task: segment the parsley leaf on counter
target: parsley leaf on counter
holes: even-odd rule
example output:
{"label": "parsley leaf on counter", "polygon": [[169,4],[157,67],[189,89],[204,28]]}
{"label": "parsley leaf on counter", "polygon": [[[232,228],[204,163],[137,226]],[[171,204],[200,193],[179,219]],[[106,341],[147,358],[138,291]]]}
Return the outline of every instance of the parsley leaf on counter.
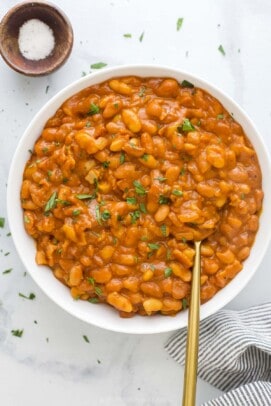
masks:
{"label": "parsley leaf on counter", "polygon": [[14,269],[12,268],[8,269],[7,269],[1,273],[4,275],[5,274],[8,274]]}
{"label": "parsley leaf on counter", "polygon": [[5,224],[5,218],[1,217],[0,218],[0,228],[3,228]]}
{"label": "parsley leaf on counter", "polygon": [[18,330],[11,330],[12,335],[16,337],[20,337],[21,338],[23,334],[24,330],[20,330],[16,329]]}
{"label": "parsley leaf on counter", "polygon": [[37,297],[36,296],[34,293],[30,293],[29,296],[25,296],[25,295],[19,292],[19,296],[25,299],[32,300],[33,300]]}
{"label": "parsley leaf on counter", "polygon": [[128,38],[132,38],[132,34],[131,33],[127,33],[122,35],[124,36],[122,37]]}
{"label": "parsley leaf on counter", "polygon": [[90,115],[94,115],[99,113],[100,111],[100,110],[99,106],[94,103],[91,103],[90,108],[88,114]]}
{"label": "parsley leaf on counter", "polygon": [[98,63],[91,64],[90,67],[92,69],[100,69],[107,66],[107,63],[102,62],[98,62]]}
{"label": "parsley leaf on counter", "polygon": [[84,338],[85,342],[90,343],[90,342],[87,336],[85,335],[83,335],[83,340]]}
{"label": "parsley leaf on counter", "polygon": [[177,22],[176,26],[177,24],[177,31],[179,31],[181,29],[183,22],[184,19],[182,18],[178,18]]}
{"label": "parsley leaf on counter", "polygon": [[219,52],[224,56],[226,55],[225,51],[222,45],[221,44],[218,48]]}
{"label": "parsley leaf on counter", "polygon": [[146,33],[142,32],[139,38],[139,41],[142,42],[144,37],[144,34]]}

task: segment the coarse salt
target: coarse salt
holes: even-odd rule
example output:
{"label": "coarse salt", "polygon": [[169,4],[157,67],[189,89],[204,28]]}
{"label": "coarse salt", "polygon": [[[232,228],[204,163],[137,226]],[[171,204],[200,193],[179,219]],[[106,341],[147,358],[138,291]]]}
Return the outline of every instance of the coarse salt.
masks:
{"label": "coarse salt", "polygon": [[53,50],[55,46],[55,40],[54,36],[53,31],[48,25],[41,21],[37,19],[30,19],[23,24],[20,28],[19,33],[18,43],[19,47],[21,53],[26,59],[36,61],[44,59],[50,55]]}

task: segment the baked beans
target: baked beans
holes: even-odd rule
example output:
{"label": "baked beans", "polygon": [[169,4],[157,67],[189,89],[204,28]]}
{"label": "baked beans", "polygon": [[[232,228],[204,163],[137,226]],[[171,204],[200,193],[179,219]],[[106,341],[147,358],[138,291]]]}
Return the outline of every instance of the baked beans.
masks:
{"label": "baked beans", "polygon": [[48,121],[36,143],[24,170],[21,197],[26,231],[35,239],[37,245],[36,262],[51,268],[56,278],[69,287],[73,298],[96,303],[105,302],[117,309],[122,317],[130,317],[135,314],[150,315],[159,312],[166,315],[173,315],[189,305],[194,250],[193,241],[203,239],[202,250],[201,299],[202,303],[210,299],[242,269],[244,260],[248,257],[257,231],[262,202],[261,173],[256,153],[241,127],[217,100],[205,91],[184,80],[181,84],[171,78],[120,77],[86,88],[66,101]]}

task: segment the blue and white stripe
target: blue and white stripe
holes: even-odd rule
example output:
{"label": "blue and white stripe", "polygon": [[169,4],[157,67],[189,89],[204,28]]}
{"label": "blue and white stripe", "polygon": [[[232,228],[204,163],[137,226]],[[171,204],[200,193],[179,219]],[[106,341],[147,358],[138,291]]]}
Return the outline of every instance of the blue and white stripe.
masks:
{"label": "blue and white stripe", "polygon": [[[207,402],[203,406],[221,406],[244,405],[271,406],[271,302],[240,311],[223,310],[201,322],[200,326],[199,353],[198,376],[222,391],[232,391],[217,399]],[[176,361],[183,365],[185,360],[186,329],[182,329],[173,335],[165,345],[166,350]]]}

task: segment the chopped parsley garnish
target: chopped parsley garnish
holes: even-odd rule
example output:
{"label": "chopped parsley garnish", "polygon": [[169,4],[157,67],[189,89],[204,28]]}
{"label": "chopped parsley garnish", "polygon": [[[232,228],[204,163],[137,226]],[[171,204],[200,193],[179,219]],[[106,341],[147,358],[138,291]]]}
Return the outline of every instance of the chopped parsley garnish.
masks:
{"label": "chopped parsley garnish", "polygon": [[82,211],[78,209],[74,209],[76,210],[73,210],[72,215],[74,216],[78,216],[81,212]]}
{"label": "chopped parsley garnish", "polygon": [[113,104],[114,108],[117,110],[119,107],[119,102],[118,104],[117,102]]}
{"label": "chopped parsley garnish", "polygon": [[107,169],[109,167],[110,163],[110,161],[104,161],[102,164],[103,168]]}
{"label": "chopped parsley garnish", "polygon": [[30,293],[29,296],[27,296],[19,292],[19,293],[18,295],[23,298],[26,299],[30,300],[34,300],[36,297],[37,296],[33,293]]}
{"label": "chopped parsley garnish", "polygon": [[148,241],[148,236],[143,236],[139,239],[141,239],[141,241],[146,242],[144,241]]}
{"label": "chopped parsley garnish", "polygon": [[171,259],[171,251],[168,249],[167,248],[166,255],[166,259],[169,260]]}
{"label": "chopped parsley garnish", "polygon": [[140,211],[138,210],[135,211],[130,213],[131,219],[131,223],[133,224],[137,223],[136,222],[140,217]]}
{"label": "chopped parsley garnish", "polygon": [[46,87],[45,93],[47,94],[50,86],[48,84]]}
{"label": "chopped parsley garnish", "polygon": [[184,297],[182,300],[182,308],[185,310],[187,307],[187,303],[188,305],[187,301],[186,297],[185,299]]}
{"label": "chopped parsley garnish", "polygon": [[99,299],[95,297],[94,298],[90,298],[87,300],[91,303],[95,304],[99,302]]}
{"label": "chopped parsley garnish", "polygon": [[163,223],[160,227],[162,235],[166,237],[167,235],[167,226],[164,224]]}
{"label": "chopped parsley garnish", "polygon": [[96,193],[92,193],[94,194],[79,194],[75,195],[76,198],[80,200],[93,199],[95,199],[96,195]]}
{"label": "chopped parsley garnish", "polygon": [[179,128],[183,131],[185,132],[194,131],[195,129],[195,128],[188,118],[185,118],[181,126],[179,127],[178,128],[179,131]]}
{"label": "chopped parsley garnish", "polygon": [[128,204],[133,205],[137,204],[137,199],[134,197],[128,197],[126,200]]}
{"label": "chopped parsley garnish", "polygon": [[219,120],[222,119],[224,119],[224,114],[218,114],[216,118]]}
{"label": "chopped parsley garnish", "polygon": [[184,176],[186,172],[186,169],[183,167],[180,172],[180,176]]}
{"label": "chopped parsley garnish", "polygon": [[111,212],[110,214],[109,210],[104,210],[101,215],[102,220],[106,221],[107,220],[111,218]]}
{"label": "chopped parsley garnish", "polygon": [[141,212],[146,214],[147,212],[147,211],[146,207],[144,203],[140,203],[139,206]]}
{"label": "chopped parsley garnish", "polygon": [[90,343],[90,342],[87,336],[85,335],[83,335],[83,340],[84,338],[85,342]]}
{"label": "chopped parsley garnish", "polygon": [[5,222],[5,218],[1,217],[0,218],[0,228],[4,228]]}
{"label": "chopped parsley garnish", "polygon": [[50,197],[45,206],[45,210],[44,208],[45,213],[47,213],[53,209],[55,208],[57,201],[56,202],[57,198],[57,192],[53,192],[53,193]]}
{"label": "chopped parsley garnish", "polygon": [[163,182],[167,180],[167,178],[165,177],[160,176],[160,177],[155,178],[155,180],[157,180],[162,183]]}
{"label": "chopped parsley garnish", "polygon": [[181,87],[186,88],[194,88],[194,85],[190,82],[186,80],[183,80],[181,83]]}
{"label": "chopped parsley garnish", "polygon": [[176,25],[177,31],[179,31],[181,29],[183,22],[184,19],[182,18],[178,18]]}
{"label": "chopped parsley garnish", "polygon": [[120,164],[123,164],[125,161],[125,153],[122,151],[120,154]]}
{"label": "chopped parsley garnish", "polygon": [[47,173],[48,178],[50,178],[51,177],[53,172],[50,170],[48,170]]}
{"label": "chopped parsley garnish", "polygon": [[240,196],[243,201],[245,198],[245,193],[241,193],[241,194]]}
{"label": "chopped parsley garnish", "polygon": [[107,66],[107,64],[102,62],[97,62],[99,63],[91,64],[90,67],[92,69],[100,69]]}
{"label": "chopped parsley garnish", "polygon": [[187,243],[187,239],[184,237],[182,237],[181,240],[185,245]]}
{"label": "chopped parsley garnish", "polygon": [[89,128],[90,126],[91,128],[91,122],[89,121],[87,121],[85,125],[85,127]]}
{"label": "chopped parsley garnish", "polygon": [[169,204],[170,202],[170,198],[166,196],[162,195],[160,195],[158,201],[158,203],[162,205],[163,204]]}
{"label": "chopped parsley garnish", "polygon": [[145,154],[140,158],[147,162],[149,157],[149,154]]}
{"label": "chopped parsley garnish", "polygon": [[134,181],[133,184],[135,188],[136,193],[139,195],[146,195],[146,191],[142,185],[139,181]]}
{"label": "chopped parsley garnish", "polygon": [[139,97],[144,97],[145,96],[146,88],[145,86],[142,86],[139,91],[139,94],[138,92]]}
{"label": "chopped parsley garnish", "polygon": [[166,267],[168,268],[165,268],[164,273],[165,278],[168,278],[172,273],[172,269],[170,267]]}
{"label": "chopped parsley garnish", "polygon": [[224,56],[226,55],[225,51],[222,45],[219,45],[218,49],[220,53]]}
{"label": "chopped parsley garnish", "polygon": [[94,289],[96,294],[99,296],[103,295],[101,294],[103,293],[101,288],[96,286]]}
{"label": "chopped parsley garnish", "polygon": [[20,330],[16,329],[18,330],[11,330],[11,332],[13,336],[21,338],[23,334],[24,330]]}
{"label": "chopped parsley garnish", "polygon": [[8,237],[12,236],[11,235],[11,232],[10,232],[5,235]]}
{"label": "chopped parsley garnish", "polygon": [[95,281],[94,278],[90,277],[88,277],[86,278],[89,283],[94,286],[95,285]]}
{"label": "chopped parsley garnish", "polygon": [[12,268],[8,269],[7,269],[1,273],[4,275],[5,274],[8,274],[14,269]]}
{"label": "chopped parsley garnish", "polygon": [[139,41],[142,42],[144,37],[144,34],[146,33],[142,32],[139,38]]}
{"label": "chopped parsley garnish", "polygon": [[176,189],[172,191],[172,194],[176,196],[183,196],[183,192]]}
{"label": "chopped parsley garnish", "polygon": [[149,248],[153,251],[158,250],[160,247],[160,245],[156,243],[149,243],[147,244]]}
{"label": "chopped parsley garnish", "polygon": [[131,33],[127,33],[122,35],[124,36],[122,37],[128,38],[132,38],[132,34]]}
{"label": "chopped parsley garnish", "polygon": [[98,224],[102,225],[101,218],[100,208],[98,204],[95,209],[95,213],[96,219],[98,223]]}
{"label": "chopped parsley garnish", "polygon": [[43,149],[42,147],[42,151],[45,155],[47,153],[49,149],[47,148],[49,147],[44,147]]}
{"label": "chopped parsley garnish", "polygon": [[100,111],[100,110],[99,106],[94,103],[91,103],[90,108],[88,114],[90,115],[94,115],[99,113]]}
{"label": "chopped parsley garnish", "polygon": [[71,205],[71,202],[70,202],[66,200],[58,199],[56,199],[56,203],[59,203],[63,205],[63,206],[67,206]]}

